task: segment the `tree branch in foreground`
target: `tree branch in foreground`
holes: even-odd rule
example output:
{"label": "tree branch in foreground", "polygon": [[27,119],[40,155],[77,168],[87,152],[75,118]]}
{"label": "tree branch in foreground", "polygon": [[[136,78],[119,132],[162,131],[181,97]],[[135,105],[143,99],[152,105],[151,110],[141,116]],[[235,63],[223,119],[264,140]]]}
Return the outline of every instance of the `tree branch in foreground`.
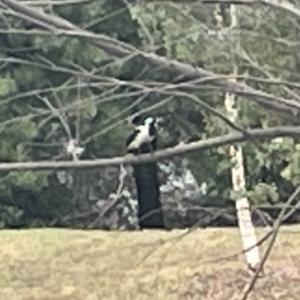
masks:
{"label": "tree branch in foreground", "polygon": [[[153,154],[146,154],[138,156],[107,158],[103,159],[76,161],[77,162],[69,161],[63,161],[55,162],[51,161],[10,163],[0,163],[0,171],[17,171],[36,170],[81,169],[94,168],[110,166],[117,166],[121,164],[125,165],[134,164],[139,164],[144,162],[155,161],[168,158],[179,155],[181,155],[198,150],[203,150],[246,141],[248,139],[244,134],[240,133],[233,133],[226,135],[181,145],[157,151]],[[252,138],[257,140],[266,139],[271,139],[277,137],[300,137],[300,126],[292,127],[294,126],[280,126],[266,129],[257,129],[247,130],[247,134],[251,136]]]}
{"label": "tree branch in foreground", "polygon": [[263,269],[263,267],[269,257],[269,256],[274,245],[281,225],[284,221],[286,215],[291,205],[299,195],[300,193],[300,185],[289,198],[286,203],[287,206],[282,209],[278,217],[273,226],[271,239],[268,245],[261,262],[258,268],[248,284],[245,289],[244,293],[241,298],[241,300],[246,300],[251,292],[254,288],[259,276],[259,274]]}
{"label": "tree branch in foreground", "polygon": [[119,58],[123,58],[128,56],[133,55],[133,59],[140,59],[146,64],[156,67],[163,68],[175,76],[179,76],[184,80],[193,80],[198,78],[215,77],[211,84],[219,87],[228,92],[239,94],[251,99],[264,106],[282,112],[284,111],[290,114],[295,114],[295,112],[300,111],[300,103],[294,100],[280,98],[264,92],[255,89],[243,83],[230,81],[225,79],[220,79],[220,76],[201,68],[192,66],[175,60],[170,60],[164,57],[151,53],[142,52],[132,46],[101,34],[95,34],[81,29],[68,21],[56,16],[51,15],[27,6],[15,0],[0,0],[3,5],[8,8],[7,13],[11,12],[21,18],[25,19],[51,31],[55,35],[61,35],[81,38],[101,49],[111,55]]}

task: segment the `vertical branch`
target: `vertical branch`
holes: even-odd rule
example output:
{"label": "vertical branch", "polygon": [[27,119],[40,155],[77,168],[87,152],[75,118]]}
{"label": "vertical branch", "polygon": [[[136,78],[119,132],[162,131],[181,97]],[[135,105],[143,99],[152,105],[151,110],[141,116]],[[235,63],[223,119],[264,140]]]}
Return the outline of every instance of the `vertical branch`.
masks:
{"label": "vertical branch", "polygon": [[[238,224],[244,250],[251,248],[251,250],[245,252],[246,261],[250,269],[253,271],[259,266],[261,259],[258,246],[252,247],[257,244],[257,239],[255,229],[252,222],[248,199],[244,196],[242,196],[236,200],[236,205]],[[232,182],[232,187],[233,191],[243,195],[246,191],[246,187],[243,152],[241,145],[231,145],[229,149],[230,156],[233,166],[231,170]],[[226,92],[224,103],[227,111],[228,117],[235,125],[238,121],[238,116],[239,110],[235,95]],[[238,20],[237,7],[234,5],[230,5],[229,9],[230,21],[230,27],[233,28],[238,26]],[[232,58],[233,78],[237,78],[238,72],[238,66],[233,56]],[[236,41],[234,39],[231,48],[240,48],[240,41],[238,36]],[[231,51],[232,55],[236,52],[235,51]],[[236,79],[232,79],[232,81],[236,81]]]}
{"label": "vertical branch", "polygon": [[[72,170],[73,182],[73,192],[74,190],[73,199],[73,203],[74,207],[73,212],[74,214],[78,214],[86,200],[88,191],[88,187],[86,184],[86,180],[87,176],[90,176],[89,172],[83,172],[79,170]],[[80,146],[80,111],[81,91],[80,87],[81,81],[80,77],[77,77],[77,86],[76,107],[76,112],[75,137],[76,138],[69,140],[69,152],[71,153],[73,161],[76,162],[80,160],[81,151]]]}
{"label": "vertical branch", "polygon": [[76,138],[79,142],[80,138],[80,129],[81,121],[80,116],[81,118],[80,112],[80,108],[79,110],[81,98],[81,79],[78,75],[77,82],[77,96],[76,113]]}
{"label": "vertical branch", "polygon": [[[76,144],[79,143],[80,137],[80,111],[79,109],[80,105],[80,101],[81,93],[80,86],[81,82],[80,77],[77,77],[77,91],[76,108],[76,126],[75,131],[76,129],[75,138]],[[78,153],[77,151],[72,151],[73,161],[77,161],[79,160]],[[76,146],[78,146],[77,144]]]}

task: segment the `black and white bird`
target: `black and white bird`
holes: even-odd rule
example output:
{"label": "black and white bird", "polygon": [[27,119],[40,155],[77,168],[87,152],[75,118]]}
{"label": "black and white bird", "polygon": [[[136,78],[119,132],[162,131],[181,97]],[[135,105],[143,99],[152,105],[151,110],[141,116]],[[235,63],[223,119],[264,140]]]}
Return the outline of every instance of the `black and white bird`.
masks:
{"label": "black and white bird", "polygon": [[[135,180],[138,202],[138,213],[139,225],[141,229],[160,229],[164,228],[162,206],[160,200],[160,185],[158,175],[157,162],[147,162],[141,164],[133,165],[133,173]],[[157,150],[157,119],[149,117],[143,120],[140,116],[137,116],[131,121],[135,128],[133,132],[128,137],[126,143],[126,150],[127,154],[135,155],[149,153]]]}
{"label": "black and white bird", "polygon": [[157,129],[156,124],[156,119],[149,117],[142,121],[141,116],[137,116],[131,121],[135,128],[133,132],[128,136],[126,143],[126,147],[127,153],[135,154],[142,153],[146,153],[151,152],[156,150]]}

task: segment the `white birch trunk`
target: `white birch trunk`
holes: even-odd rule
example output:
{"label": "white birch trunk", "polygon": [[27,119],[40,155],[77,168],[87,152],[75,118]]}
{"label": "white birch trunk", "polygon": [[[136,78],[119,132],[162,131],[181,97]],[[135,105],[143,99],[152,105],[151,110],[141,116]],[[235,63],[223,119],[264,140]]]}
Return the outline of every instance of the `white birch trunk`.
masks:
{"label": "white birch trunk", "polygon": [[[251,270],[255,270],[260,263],[261,259],[257,243],[257,239],[255,229],[252,222],[248,199],[245,197],[236,200],[236,205],[238,224],[241,236],[244,251],[250,248],[252,249],[245,252],[246,262]],[[244,168],[243,151],[241,145],[232,145],[229,150],[230,152],[230,157],[234,165],[231,170],[232,178],[232,191],[244,193],[246,191],[245,172]],[[235,95],[228,93],[227,92],[224,103],[227,111],[228,117],[231,121],[236,124],[238,120],[238,108],[236,102]],[[238,19],[236,5],[231,5],[230,9],[231,27],[238,27]],[[238,67],[233,63],[233,75],[238,75]],[[239,45],[233,45],[234,48]]]}

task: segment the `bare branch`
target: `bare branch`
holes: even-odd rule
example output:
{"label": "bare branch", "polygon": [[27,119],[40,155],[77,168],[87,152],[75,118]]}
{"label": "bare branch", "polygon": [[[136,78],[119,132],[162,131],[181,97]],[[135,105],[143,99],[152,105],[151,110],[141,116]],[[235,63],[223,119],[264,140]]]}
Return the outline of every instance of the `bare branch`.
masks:
{"label": "bare branch", "polygon": [[[107,133],[111,130],[124,123],[124,119],[121,119],[106,127],[92,135],[82,142],[83,146],[84,145],[88,143],[93,139]],[[140,109],[139,112],[140,114],[147,113],[158,108],[159,108],[168,103],[174,98],[172,97],[168,97],[158,102],[143,109]],[[141,100],[143,100],[142,95],[140,98],[135,101],[132,105],[132,106],[136,103],[137,103]],[[121,112],[122,113],[126,112],[125,111]],[[133,115],[129,116],[132,117],[133,117]],[[112,119],[111,117],[110,120]]]}
{"label": "bare branch", "polygon": [[73,5],[84,4],[92,2],[94,0],[36,0],[34,1],[22,1],[22,3],[29,6],[33,6],[37,7],[42,6],[58,6],[69,5]]}
{"label": "bare branch", "polygon": [[262,271],[264,265],[268,258],[276,240],[281,225],[285,218],[288,208],[300,194],[300,185],[289,198],[287,202],[286,203],[287,206],[282,209],[276,221],[273,226],[271,239],[265,252],[261,262],[252,278],[250,282],[246,288],[241,300],[246,300],[253,289],[261,271]]}
{"label": "bare branch", "polygon": [[42,97],[38,95],[37,97],[47,106],[52,113],[53,116],[57,117],[60,121],[67,135],[69,140],[72,138],[71,133],[70,127],[68,125],[66,121],[63,117],[58,109],[54,107],[48,99],[47,97]]}
{"label": "bare branch", "polygon": [[[76,162],[68,161],[52,162],[54,161],[15,163],[0,163],[0,171],[14,171],[37,170],[48,170],[90,168],[95,168],[107,166],[117,166],[121,164],[127,165],[130,164],[136,164],[168,158],[175,156],[184,154],[198,150],[205,150],[230,144],[243,142],[248,139],[242,133],[234,133],[226,135],[212,138],[187,144],[184,144],[158,151],[153,154],[145,154],[140,156],[120,157],[91,160],[85,160]],[[254,138],[259,140],[266,139],[270,139],[278,137],[300,137],[300,126],[280,126],[266,129],[255,129],[247,130],[248,135],[250,135]]]}
{"label": "bare branch", "polygon": [[300,110],[300,104],[292,100],[282,99],[261,91],[256,90],[245,84],[220,79],[216,74],[198,67],[197,68],[187,64],[174,60],[170,60],[152,53],[147,53],[140,51],[132,46],[101,34],[94,34],[81,29],[69,22],[63,19],[34,9],[14,0],[1,0],[0,2],[23,18],[28,20],[50,30],[55,34],[62,34],[82,38],[113,56],[121,58],[134,54],[148,64],[154,67],[163,67],[176,76],[183,76],[183,80],[191,80],[203,77],[210,77],[217,76],[213,84],[220,87],[225,91],[238,94],[252,99],[260,104],[276,110],[285,111],[294,114],[294,112]]}
{"label": "bare branch", "polygon": [[217,117],[230,127],[235,130],[242,133],[247,137],[248,137],[250,141],[254,141],[252,142],[259,148],[259,144],[254,140],[253,140],[251,135],[248,135],[247,131],[242,128],[233,122],[223,114],[201,100],[196,96],[188,93],[173,91],[175,92],[161,92],[164,94],[173,94],[171,95],[185,97],[192,100],[208,112]]}

